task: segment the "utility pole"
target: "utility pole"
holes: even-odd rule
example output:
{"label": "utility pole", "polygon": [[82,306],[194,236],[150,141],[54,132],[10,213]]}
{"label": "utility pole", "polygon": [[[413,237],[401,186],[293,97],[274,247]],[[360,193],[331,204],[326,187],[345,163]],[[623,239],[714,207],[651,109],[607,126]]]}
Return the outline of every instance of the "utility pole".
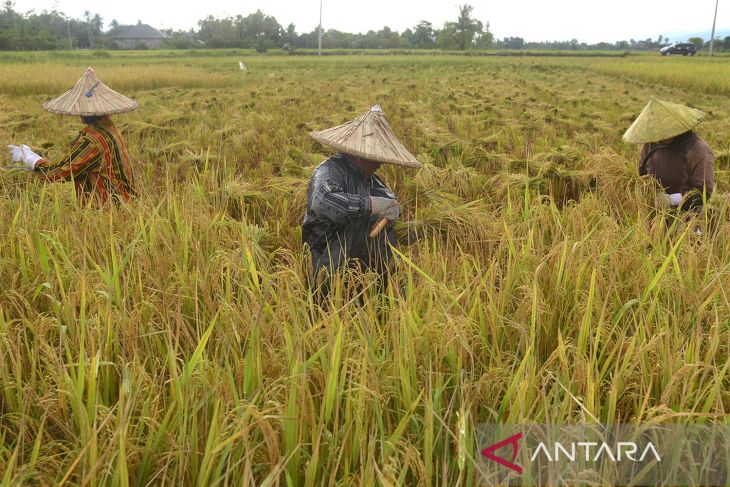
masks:
{"label": "utility pole", "polygon": [[67,33],[69,45],[69,50],[72,50],[73,48],[71,33],[70,24],[70,20],[68,16],[66,16],[67,29]]}
{"label": "utility pole", "polygon": [[718,8],[719,0],[716,0],[715,12],[714,13],[713,23],[711,36],[710,45],[709,56],[712,57],[713,53],[714,42],[715,34],[716,21]]}
{"label": "utility pole", "polygon": [[318,56],[321,56],[322,42],[322,8],[323,0],[320,0],[320,14],[319,25],[318,46]]}

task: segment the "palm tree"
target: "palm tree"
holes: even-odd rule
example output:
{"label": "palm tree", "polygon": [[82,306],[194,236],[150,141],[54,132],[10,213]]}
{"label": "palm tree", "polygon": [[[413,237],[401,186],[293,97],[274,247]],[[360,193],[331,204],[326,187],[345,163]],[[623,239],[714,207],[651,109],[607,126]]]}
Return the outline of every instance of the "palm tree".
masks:
{"label": "palm tree", "polygon": [[84,17],[87,28],[88,38],[89,44],[89,48],[93,48],[94,46],[94,41],[92,29],[92,20],[90,10],[89,12],[88,10],[84,12]]}
{"label": "palm tree", "polygon": [[98,13],[93,16],[92,23],[95,33],[100,34],[103,28],[104,22],[103,24],[103,19]]}
{"label": "palm tree", "polygon": [[476,35],[482,32],[483,24],[479,21],[471,17],[472,12],[474,7],[465,3],[464,5],[460,6],[460,14],[455,26],[458,49],[465,50],[471,46]]}

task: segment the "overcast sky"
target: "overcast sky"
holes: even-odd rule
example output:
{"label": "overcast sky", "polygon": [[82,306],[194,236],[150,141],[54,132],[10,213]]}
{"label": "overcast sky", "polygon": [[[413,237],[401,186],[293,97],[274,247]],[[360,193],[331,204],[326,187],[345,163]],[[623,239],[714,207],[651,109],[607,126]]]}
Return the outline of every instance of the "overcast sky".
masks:
{"label": "overcast sky", "polygon": [[[427,20],[438,26],[458,16],[458,3],[469,3],[475,7],[473,15],[484,23],[488,21],[496,37],[519,36],[527,40],[568,40],[573,38],[588,42],[626,40],[684,33],[698,33],[709,39],[715,0],[460,0],[324,0],[323,28],[352,32],[363,32],[379,29],[386,25],[400,32],[422,20]],[[75,17],[81,17],[86,9],[101,15],[107,23],[114,19],[124,24],[135,23],[139,20],[158,28],[186,29],[197,26],[197,21],[208,15],[221,16],[245,15],[259,9],[275,17],[284,26],[294,22],[298,32],[311,31],[317,26],[319,17],[319,0],[215,0],[192,2],[181,0],[101,0],[93,2],[77,0],[15,0],[16,9],[23,12],[33,9],[57,9]],[[717,25],[723,33],[730,29],[730,0],[720,0]]]}

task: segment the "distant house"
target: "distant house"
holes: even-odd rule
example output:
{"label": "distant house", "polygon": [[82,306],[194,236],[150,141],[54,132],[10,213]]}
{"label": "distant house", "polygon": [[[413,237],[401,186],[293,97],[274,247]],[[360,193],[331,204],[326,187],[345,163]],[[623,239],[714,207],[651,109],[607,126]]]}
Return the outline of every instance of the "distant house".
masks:
{"label": "distant house", "polygon": [[118,32],[113,33],[111,37],[116,46],[121,49],[133,49],[146,48],[155,49],[160,48],[162,42],[167,36],[147,24],[140,24],[119,29]]}

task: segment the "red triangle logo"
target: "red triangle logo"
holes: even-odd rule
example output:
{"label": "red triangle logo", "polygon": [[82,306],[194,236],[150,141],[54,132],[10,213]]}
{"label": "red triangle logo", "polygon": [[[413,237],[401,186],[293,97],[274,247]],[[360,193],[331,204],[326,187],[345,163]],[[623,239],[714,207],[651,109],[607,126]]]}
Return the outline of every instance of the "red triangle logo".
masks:
{"label": "red triangle logo", "polygon": [[[524,473],[522,467],[514,463],[517,457],[519,448],[519,442],[523,437],[522,432],[517,434],[497,443],[496,443],[481,451],[481,455],[495,462],[520,474]],[[509,461],[494,454],[494,452],[508,445],[512,445],[512,449],[513,451],[511,460]]]}

